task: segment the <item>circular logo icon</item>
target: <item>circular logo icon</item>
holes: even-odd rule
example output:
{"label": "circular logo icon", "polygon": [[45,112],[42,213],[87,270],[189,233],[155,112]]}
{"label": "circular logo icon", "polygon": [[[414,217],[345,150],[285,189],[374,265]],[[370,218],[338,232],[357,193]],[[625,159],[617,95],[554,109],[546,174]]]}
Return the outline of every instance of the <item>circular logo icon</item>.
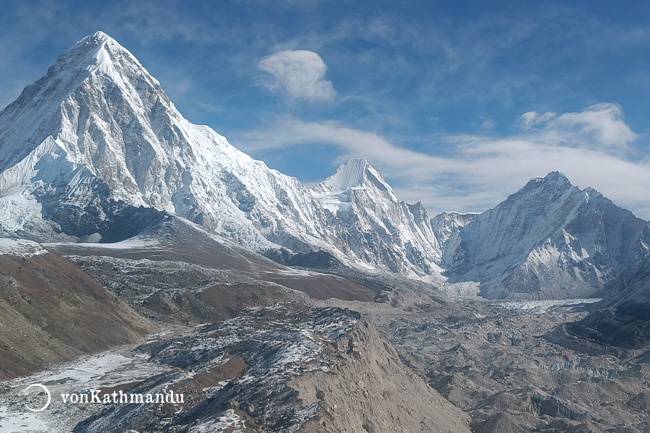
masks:
{"label": "circular logo icon", "polygon": [[45,386],[41,384],[32,384],[26,388],[24,392],[26,393],[32,388],[39,388],[46,393],[47,396],[47,400],[44,406],[41,408],[34,409],[26,405],[27,409],[33,412],[40,412],[46,409],[50,405],[51,401],[51,395],[49,389]]}

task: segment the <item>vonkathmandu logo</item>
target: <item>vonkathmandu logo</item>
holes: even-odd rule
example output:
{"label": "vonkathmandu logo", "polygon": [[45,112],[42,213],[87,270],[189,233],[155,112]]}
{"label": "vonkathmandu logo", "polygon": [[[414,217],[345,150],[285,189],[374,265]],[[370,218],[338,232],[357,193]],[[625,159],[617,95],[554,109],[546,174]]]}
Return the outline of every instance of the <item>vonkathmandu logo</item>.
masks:
{"label": "vonkathmandu logo", "polygon": [[47,400],[42,407],[38,408],[33,408],[29,406],[26,405],[27,409],[33,412],[40,412],[44,410],[50,405],[51,401],[51,395],[49,389],[45,386],[41,384],[32,384],[25,389],[25,393],[29,391],[30,389],[35,388],[40,388],[42,392],[46,393],[47,399]]}
{"label": "vonkathmandu logo", "polygon": [[[154,393],[128,393],[121,390],[110,393],[103,392],[100,390],[90,390],[89,392],[83,393],[63,393],[59,394],[60,399],[63,404],[102,404],[106,405],[111,404],[180,404],[184,403],[184,395],[170,391]],[[52,396],[48,388],[42,384],[32,384],[25,389],[26,392],[33,388],[37,388],[41,390],[40,394],[46,394],[46,400],[41,407],[34,408],[26,405],[27,409],[33,412],[40,412],[48,408],[52,400]]]}

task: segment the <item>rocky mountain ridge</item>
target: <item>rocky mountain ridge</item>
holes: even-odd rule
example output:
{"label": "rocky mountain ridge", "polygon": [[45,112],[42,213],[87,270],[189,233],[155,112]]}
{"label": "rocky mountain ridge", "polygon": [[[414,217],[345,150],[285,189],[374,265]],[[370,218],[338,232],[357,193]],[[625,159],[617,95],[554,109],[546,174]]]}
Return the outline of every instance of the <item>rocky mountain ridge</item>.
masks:
{"label": "rocky mountain ridge", "polygon": [[[433,231],[426,211],[421,203],[410,204],[399,200],[388,183],[384,180],[379,172],[365,159],[352,159],[339,167],[336,172],[313,189],[313,195],[325,210],[329,220],[339,220],[343,222],[348,236],[347,243],[355,254],[366,262],[376,266],[383,261],[393,273],[408,273],[407,264],[414,264],[427,275],[441,270],[436,264],[440,262],[442,255],[441,247]],[[382,251],[382,257],[377,257],[376,250]]]}
{"label": "rocky mountain ridge", "polygon": [[480,281],[482,294],[491,298],[572,298],[602,296],[608,283],[633,273],[650,259],[650,223],[634,216],[631,212],[618,207],[596,190],[589,188],[582,190],[574,185],[560,172],[552,172],[545,177],[531,180],[527,185],[494,208],[476,216],[472,221],[457,231],[448,242],[442,261],[452,280]]}

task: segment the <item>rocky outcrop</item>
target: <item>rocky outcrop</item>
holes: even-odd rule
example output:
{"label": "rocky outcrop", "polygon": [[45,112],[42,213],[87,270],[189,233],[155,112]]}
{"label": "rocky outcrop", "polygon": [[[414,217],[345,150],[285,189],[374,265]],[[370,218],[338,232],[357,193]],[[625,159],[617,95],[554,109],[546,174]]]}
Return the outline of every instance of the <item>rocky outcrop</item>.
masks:
{"label": "rocky outcrop", "polygon": [[403,364],[394,349],[367,320],[361,320],[350,333],[330,345],[336,364],[331,372],[318,371],[295,377],[289,385],[298,391],[300,400],[306,405],[318,405],[317,415],[309,421],[298,431],[304,433],[355,433],[359,432],[378,433],[395,431],[406,432],[428,432],[432,433],[469,432],[469,417],[450,403]]}
{"label": "rocky outcrop", "polygon": [[598,308],[581,320],[567,324],[553,331],[547,338],[565,345],[581,346],[586,351],[597,352],[601,351],[614,353],[620,356],[632,356],[647,349],[650,345],[650,264],[644,264],[635,274],[628,278],[615,282],[606,297],[598,304]]}
{"label": "rocky outcrop", "polygon": [[117,431],[159,431],[218,432],[334,432],[338,433],[393,432],[469,433],[468,418],[401,363],[395,351],[376,329],[357,313],[337,308],[306,308],[287,303],[244,311],[232,319],[187,331],[182,335],[162,337],[142,345],[135,351],[150,354],[153,362],[170,370],[132,385],[126,391],[151,392],[155,390],[172,390],[185,396],[184,402],[174,407],[148,407],[133,404],[109,407],[76,424],[74,432]]}

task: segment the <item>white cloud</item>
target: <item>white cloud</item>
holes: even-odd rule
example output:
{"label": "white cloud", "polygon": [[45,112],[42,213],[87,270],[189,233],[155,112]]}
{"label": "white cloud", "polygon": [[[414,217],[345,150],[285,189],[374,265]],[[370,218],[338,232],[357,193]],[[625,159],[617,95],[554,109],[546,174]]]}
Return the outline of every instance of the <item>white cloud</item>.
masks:
{"label": "white cloud", "polygon": [[556,116],[556,113],[548,112],[541,114],[535,111],[531,111],[526,113],[521,116],[521,120],[522,124],[525,128],[530,128],[541,123],[547,122]]}
{"label": "white cloud", "polygon": [[566,113],[558,116],[554,113],[549,112],[542,114],[535,112],[528,112],[520,117],[524,128],[536,133],[535,140],[546,142],[550,144],[562,144],[574,147],[600,148],[602,150],[612,152],[626,152],[630,144],[635,141],[638,137],[624,121],[622,108],[618,104],[602,103],[590,107],[580,112]]}
{"label": "white cloud", "polygon": [[298,99],[305,99],[311,101],[331,100],[336,96],[332,83],[324,79],[328,67],[317,53],[306,50],[296,50],[294,51],[282,51],[266,57],[259,62],[259,68],[274,77],[274,83],[268,86],[273,90],[284,88],[291,97]]}
{"label": "white cloud", "polygon": [[604,103],[595,105],[580,113],[567,113],[557,118],[556,121],[560,127],[565,126],[571,126],[575,125],[579,131],[587,136],[591,136],[605,146],[622,147],[626,147],[638,137],[623,120],[623,112],[620,106],[615,104]]}
{"label": "white cloud", "polygon": [[494,206],[524,185],[532,177],[544,176],[551,171],[558,170],[566,174],[573,183],[583,188],[590,186],[600,191],[620,206],[630,209],[642,218],[650,219],[650,160],[636,160],[609,150],[629,146],[637,136],[624,122],[620,108],[612,104],[600,104],[576,113],[554,114],[526,113],[521,119],[532,127],[515,136],[497,138],[473,135],[446,136],[437,138],[453,148],[452,156],[440,157],[394,145],[386,138],[371,132],[351,128],[339,122],[306,122],[288,117],[278,119],[270,129],[243,134],[241,142],[248,151],[258,151],[310,144],[327,144],[337,147],[340,153],[339,162],[353,156],[368,158],[393,185],[401,198],[408,201],[422,201],[432,213],[445,210],[482,211]]}
{"label": "white cloud", "polygon": [[374,133],[348,127],[338,121],[306,122],[290,117],[285,117],[277,120],[270,129],[261,131],[254,131],[243,134],[240,144],[248,151],[259,151],[316,143],[333,145],[341,149],[343,158],[354,156],[365,157],[370,160],[378,161],[390,161],[391,165],[403,167],[427,161],[431,165],[436,165],[445,161],[440,158],[419,153],[408,149],[397,147],[384,138]]}

